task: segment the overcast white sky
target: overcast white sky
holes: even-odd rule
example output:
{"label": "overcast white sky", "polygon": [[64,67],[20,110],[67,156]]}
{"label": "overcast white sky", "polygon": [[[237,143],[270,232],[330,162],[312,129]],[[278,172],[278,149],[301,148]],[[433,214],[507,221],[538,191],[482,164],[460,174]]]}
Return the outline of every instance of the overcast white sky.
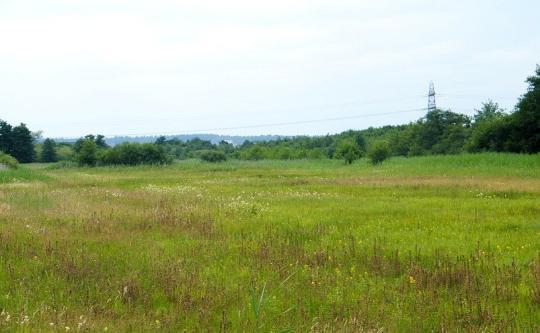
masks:
{"label": "overcast white sky", "polygon": [[[510,110],[526,88],[524,81],[540,62],[540,1],[487,1],[283,0],[185,0],[144,1],[138,0],[0,0],[0,118],[12,123],[25,122],[33,130],[43,130],[46,137],[79,136],[89,133],[118,134],[146,134],[208,132],[228,134],[327,134],[348,129],[409,122],[423,115],[423,110],[389,115],[384,113],[425,108],[429,81],[434,80],[438,94],[438,106],[469,114],[485,100],[491,98]],[[372,116],[347,120],[253,128],[217,129],[360,115]]]}

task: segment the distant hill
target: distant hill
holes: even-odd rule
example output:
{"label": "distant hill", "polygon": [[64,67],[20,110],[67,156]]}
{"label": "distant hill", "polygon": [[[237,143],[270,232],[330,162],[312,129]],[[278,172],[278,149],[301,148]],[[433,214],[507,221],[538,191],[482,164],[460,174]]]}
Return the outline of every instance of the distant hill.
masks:
{"label": "distant hill", "polygon": [[[287,137],[288,136],[271,135],[249,136],[234,136],[228,135],[206,134],[191,134],[187,135],[164,135],[168,139],[178,139],[183,141],[187,141],[196,138],[203,140],[210,141],[214,144],[216,144],[223,140],[233,144],[234,145],[240,145],[247,140],[253,142],[268,141],[272,141]],[[115,136],[115,137],[106,137],[106,143],[112,146],[125,142],[131,142],[146,143],[155,142],[159,136]],[[55,138],[55,141],[60,142],[73,143],[79,138]]]}

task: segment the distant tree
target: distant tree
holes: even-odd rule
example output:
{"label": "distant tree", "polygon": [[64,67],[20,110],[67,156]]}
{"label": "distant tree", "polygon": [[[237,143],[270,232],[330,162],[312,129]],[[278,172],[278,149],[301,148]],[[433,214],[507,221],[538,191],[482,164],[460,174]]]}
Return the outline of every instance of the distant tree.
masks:
{"label": "distant tree", "polygon": [[494,105],[488,107],[489,112],[485,113],[492,116],[486,121],[481,122],[475,129],[467,145],[469,151],[506,151],[520,153],[535,153],[540,152],[540,66],[537,65],[535,75],[529,77],[526,81],[529,85],[527,92],[522,96],[517,105],[515,112],[509,115],[502,115],[497,112],[493,112]]}
{"label": "distant tree", "polygon": [[421,140],[420,135],[423,128],[422,124],[417,122],[406,125],[398,131],[394,131],[390,133],[388,140],[390,149],[393,155],[404,156],[414,156],[421,155],[425,154],[421,144]]}
{"label": "distant tree", "polygon": [[490,100],[486,101],[488,102],[483,103],[481,108],[476,110],[474,117],[473,130],[465,145],[465,149],[470,152],[491,151],[504,151],[510,149],[508,138],[509,139],[511,128],[510,116],[501,109],[498,104]]}
{"label": "distant tree", "polygon": [[217,146],[217,149],[225,153],[225,154],[229,154],[233,152],[234,150],[234,146],[230,143],[226,141],[223,140],[219,142]]}
{"label": "distant tree", "polygon": [[243,149],[248,148],[254,145],[254,143],[248,140],[246,140],[242,143],[241,148]]}
{"label": "distant tree", "polygon": [[511,141],[512,127],[511,117],[505,116],[500,118],[484,121],[476,125],[466,145],[466,149],[470,152],[493,151],[501,152],[504,151],[519,151],[520,149],[515,142]]}
{"label": "distant tree", "polygon": [[21,163],[28,163],[33,162],[35,153],[33,144],[34,138],[30,130],[26,126],[25,124],[20,124],[19,126],[13,127],[11,136],[12,140],[12,148],[9,154],[15,158]]}
{"label": "distant tree", "polygon": [[540,65],[537,65],[535,75],[530,77],[525,81],[529,84],[528,90],[521,98],[517,106],[517,110],[512,115],[513,131],[511,139],[517,141],[517,146],[519,146],[521,152],[534,153],[540,152]]}
{"label": "distant tree", "polygon": [[364,154],[366,151],[366,141],[364,137],[361,133],[357,133],[355,136],[355,142],[361,154]]}
{"label": "distant tree", "polygon": [[103,135],[99,135],[99,134],[96,136],[92,134],[89,134],[84,137],[79,139],[75,142],[73,146],[73,150],[77,153],[80,151],[82,143],[87,140],[91,141],[95,143],[97,148],[101,149],[105,149],[109,147],[106,143]]}
{"label": "distant tree", "polygon": [[3,153],[9,154],[11,151],[13,146],[12,137],[12,126],[6,122],[4,121],[0,121],[0,151],[5,152]]}
{"label": "distant tree", "polygon": [[97,161],[97,146],[95,142],[90,138],[86,138],[80,142],[79,149],[76,155],[76,158],[79,165],[84,166],[95,166]]}
{"label": "distant tree", "polygon": [[483,103],[481,108],[476,110],[476,113],[473,118],[474,120],[474,125],[478,125],[484,122],[488,121],[492,121],[500,118],[506,115],[503,109],[499,107],[498,103],[491,100],[487,100],[489,101]]}
{"label": "distant tree", "polygon": [[344,160],[346,164],[352,164],[353,162],[361,157],[361,152],[357,145],[355,141],[349,140],[343,140],[339,145],[337,151],[337,156],[338,156]]}
{"label": "distant tree", "polygon": [[388,143],[381,141],[374,143],[372,147],[368,150],[368,156],[372,164],[376,165],[381,163],[389,157],[390,157],[390,149]]}
{"label": "distant tree", "polygon": [[105,140],[105,136],[100,134],[98,134],[95,138],[94,142],[95,142],[98,148],[107,148],[109,147],[106,142]]}
{"label": "distant tree", "polygon": [[56,152],[56,142],[53,140],[48,138],[46,139],[45,139],[42,146],[41,157],[41,162],[48,163],[55,162],[59,161]]}
{"label": "distant tree", "polygon": [[167,140],[165,136],[161,136],[156,139],[155,144],[159,145],[163,145],[165,144]]}
{"label": "distant tree", "polygon": [[[464,132],[470,127],[471,122],[468,116],[445,110],[441,110],[437,109],[429,112],[421,122],[422,127],[419,134],[420,144],[425,151],[438,154],[449,153],[449,147],[440,145],[435,146],[451,134],[455,136],[457,130]],[[457,137],[463,137],[462,141],[453,144],[463,146],[464,144],[467,133],[463,133],[463,135]]]}

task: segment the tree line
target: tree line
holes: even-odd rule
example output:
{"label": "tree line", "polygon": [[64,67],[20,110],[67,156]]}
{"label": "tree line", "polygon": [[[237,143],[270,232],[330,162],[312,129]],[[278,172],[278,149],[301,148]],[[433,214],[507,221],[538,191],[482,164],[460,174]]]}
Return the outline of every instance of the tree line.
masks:
{"label": "tree line", "polygon": [[540,149],[540,66],[536,67],[535,74],[527,79],[528,89],[520,98],[513,112],[507,112],[491,100],[484,103],[472,117],[447,110],[437,109],[429,112],[419,120],[403,125],[345,131],[339,134],[313,137],[303,136],[273,140],[253,142],[247,140],[240,146],[223,140],[217,144],[197,138],[184,141],[174,138],[158,137],[154,143],[124,143],[109,147],[103,135],[88,135],[71,144],[57,143],[51,139],[46,139],[40,144],[34,144],[35,137],[24,124],[14,127],[0,120],[0,151],[10,155],[22,163],[37,161],[45,162],[70,161],[89,166],[106,165],[166,164],[175,159],[199,158],[209,162],[220,162],[229,158],[245,160],[278,159],[341,159],[350,165],[354,160],[367,156],[374,163],[379,163],[390,156],[412,156],[485,152],[539,153]]}

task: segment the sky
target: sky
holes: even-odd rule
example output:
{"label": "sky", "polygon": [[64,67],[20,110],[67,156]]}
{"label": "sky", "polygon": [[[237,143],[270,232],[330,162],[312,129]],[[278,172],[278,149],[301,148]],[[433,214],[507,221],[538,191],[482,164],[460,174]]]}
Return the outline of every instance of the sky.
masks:
{"label": "sky", "polygon": [[492,99],[508,110],[512,110],[519,96],[526,91],[525,78],[532,75],[540,59],[540,26],[537,15],[540,11],[540,2],[536,0],[497,1],[349,0],[227,0],[152,0],[0,0],[0,118],[13,124],[26,123],[32,131],[42,130],[45,137],[77,137],[90,133],[100,133],[108,136],[207,133],[247,135],[271,134],[294,135],[320,135],[389,124],[401,124],[416,120],[426,114],[428,83],[434,81],[438,107],[470,115],[488,99]]}

